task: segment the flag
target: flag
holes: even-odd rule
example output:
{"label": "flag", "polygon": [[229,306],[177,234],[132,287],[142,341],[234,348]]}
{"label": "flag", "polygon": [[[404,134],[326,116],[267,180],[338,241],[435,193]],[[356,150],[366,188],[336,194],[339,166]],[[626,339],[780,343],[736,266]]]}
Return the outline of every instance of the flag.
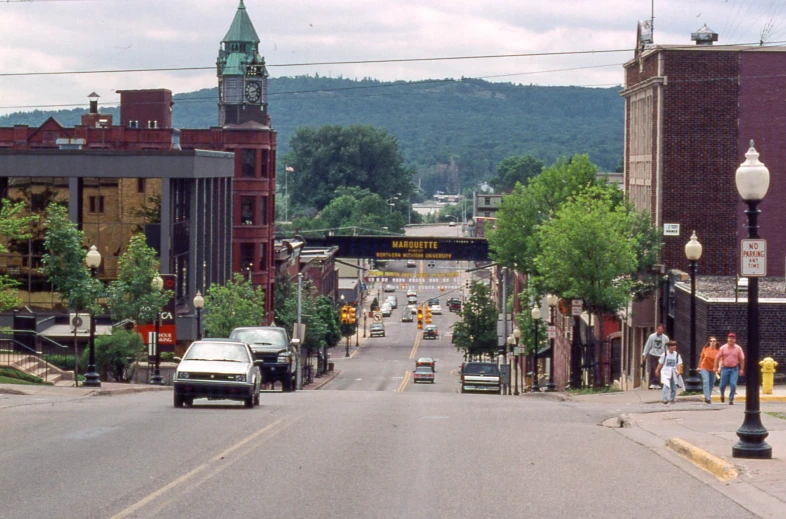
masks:
{"label": "flag", "polygon": [[285,170],[288,172],[294,172],[294,168],[290,166],[286,166]]}

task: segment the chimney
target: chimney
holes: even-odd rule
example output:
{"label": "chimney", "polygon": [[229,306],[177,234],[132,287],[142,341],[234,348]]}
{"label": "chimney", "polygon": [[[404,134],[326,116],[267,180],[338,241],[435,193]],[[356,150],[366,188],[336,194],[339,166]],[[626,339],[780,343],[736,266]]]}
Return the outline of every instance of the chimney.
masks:
{"label": "chimney", "polygon": [[712,46],[714,41],[718,41],[718,34],[713,31],[705,24],[702,28],[695,32],[691,34],[691,40],[696,42],[696,46]]}
{"label": "chimney", "polygon": [[100,97],[97,93],[93,92],[88,96],[89,100],[89,114],[98,114],[98,98]]}

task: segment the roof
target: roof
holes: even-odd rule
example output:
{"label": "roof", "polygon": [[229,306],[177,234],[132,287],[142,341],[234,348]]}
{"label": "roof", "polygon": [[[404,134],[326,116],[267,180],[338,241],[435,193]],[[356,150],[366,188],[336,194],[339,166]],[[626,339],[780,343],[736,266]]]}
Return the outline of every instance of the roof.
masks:
{"label": "roof", "polygon": [[358,284],[358,278],[339,278],[339,283],[338,285],[339,289],[355,289]]}
{"label": "roof", "polygon": [[[696,276],[696,298],[711,302],[734,302],[736,297],[739,303],[747,301],[747,291],[742,290],[735,294],[736,276]],[[774,302],[781,303],[786,302],[786,280],[782,277],[761,277],[759,283],[759,302]],[[690,281],[676,283],[675,287],[690,294]]]}
{"label": "roof", "polygon": [[247,13],[243,0],[241,0],[232,23],[228,32],[222,41],[225,42],[248,42],[259,43],[260,40]]}

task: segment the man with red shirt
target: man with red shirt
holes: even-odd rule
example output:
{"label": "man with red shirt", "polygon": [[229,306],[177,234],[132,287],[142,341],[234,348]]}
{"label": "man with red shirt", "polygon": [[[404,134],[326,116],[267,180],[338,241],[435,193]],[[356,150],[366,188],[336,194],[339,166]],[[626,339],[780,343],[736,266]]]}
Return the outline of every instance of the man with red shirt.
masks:
{"label": "man with red shirt", "polygon": [[727,343],[722,346],[718,352],[715,362],[715,371],[720,374],[720,388],[721,402],[725,402],[725,389],[727,385],[730,385],[729,405],[733,405],[733,402],[736,391],[738,378],[739,375],[744,375],[744,353],[742,349],[736,342],[736,334],[732,332],[728,334]]}

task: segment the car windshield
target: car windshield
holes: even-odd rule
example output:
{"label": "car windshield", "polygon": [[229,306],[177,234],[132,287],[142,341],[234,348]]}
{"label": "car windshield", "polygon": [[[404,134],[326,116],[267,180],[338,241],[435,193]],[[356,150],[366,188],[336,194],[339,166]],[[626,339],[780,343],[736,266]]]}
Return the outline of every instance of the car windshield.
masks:
{"label": "car windshield", "polygon": [[258,329],[253,329],[242,329],[234,330],[229,337],[244,342],[253,346],[257,345],[264,346],[277,346],[283,349],[287,347],[285,335],[281,330],[260,328]]}
{"label": "car windshield", "polygon": [[207,361],[250,362],[246,346],[241,343],[217,343],[199,342],[192,345],[182,360]]}
{"label": "car windshield", "polygon": [[372,324],[371,327],[373,329],[382,329],[384,326],[381,324]]}
{"label": "car windshield", "polygon": [[427,325],[425,328],[426,331],[436,331],[436,326],[432,325]]}
{"label": "car windshield", "polygon": [[499,376],[499,371],[497,366],[493,364],[485,364],[471,363],[464,366],[464,371],[463,371],[465,375],[492,375]]}

